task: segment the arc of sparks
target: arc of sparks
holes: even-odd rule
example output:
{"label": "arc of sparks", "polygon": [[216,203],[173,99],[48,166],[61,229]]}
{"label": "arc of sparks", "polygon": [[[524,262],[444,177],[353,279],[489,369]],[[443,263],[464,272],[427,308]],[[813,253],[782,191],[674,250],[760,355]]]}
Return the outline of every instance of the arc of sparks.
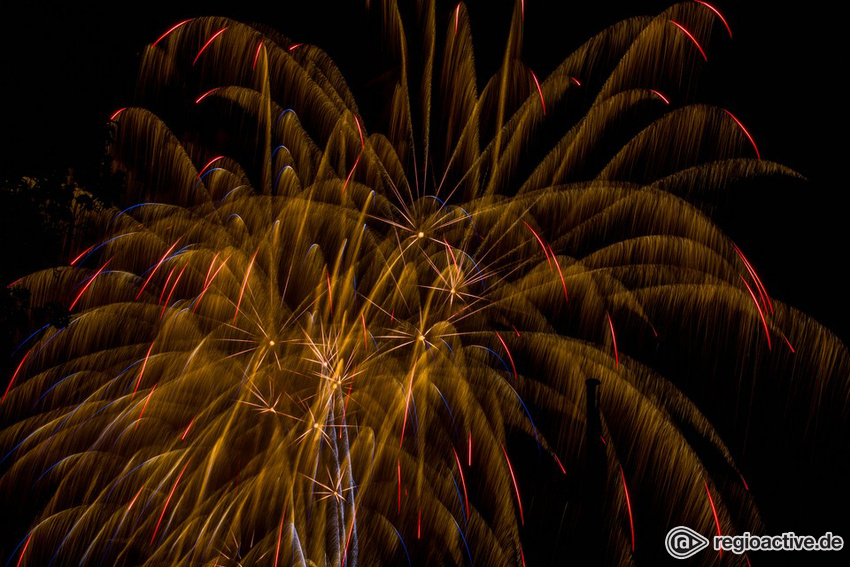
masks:
{"label": "arc of sparks", "polygon": [[696,46],[706,62],[708,59],[706,53],[703,48],[693,34],[682,25],[674,20],[668,20],[683,32]]}
{"label": "arc of sparks", "polygon": [[621,476],[627,507],[629,518],[631,534],[631,550],[633,554],[635,551],[635,533],[631,501],[625,477],[624,472],[621,467]]}
{"label": "arc of sparks", "polygon": [[187,19],[175,25],[169,29],[158,38],[152,45],[152,47],[155,47],[163,40],[173,32],[179,28],[192,20],[193,19]]}
{"label": "arc of sparks", "polygon": [[606,314],[609,324],[612,340],[615,357],[615,367],[619,369],[619,355],[617,343],[616,336],[612,320],[610,314]]}
{"label": "arc of sparks", "polygon": [[225,27],[213,34],[208,40],[202,47],[197,54],[193,62],[193,66],[195,65],[200,57],[207,48],[211,45],[213,41],[226,31],[227,27]]}
{"label": "arc of sparks", "polygon": [[517,499],[517,502],[520,515],[521,525],[524,525],[524,517],[520,494],[514,471],[506,450],[503,444],[500,445],[503,451],[510,474]]}
{"label": "arc of sparks", "polygon": [[728,110],[723,109],[737,124],[749,140],[755,151],[758,160],[761,160],[760,152],[757,146],[753,137],[750,133],[738,118]]}
{"label": "arc of sparks", "polygon": [[697,3],[705,7],[714,13],[721,21],[724,25],[727,30],[730,39],[732,39],[732,31],[726,19],[718,9],[709,3],[702,0],[693,0]]}

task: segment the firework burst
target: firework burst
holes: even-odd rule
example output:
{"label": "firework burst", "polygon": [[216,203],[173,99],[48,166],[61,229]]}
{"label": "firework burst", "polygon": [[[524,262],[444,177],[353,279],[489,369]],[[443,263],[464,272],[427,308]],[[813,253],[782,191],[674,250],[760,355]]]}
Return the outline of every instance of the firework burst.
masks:
{"label": "firework burst", "polygon": [[[223,18],[201,18],[177,24],[145,49],[139,83],[140,104],[115,112],[113,156],[136,205],[91,216],[104,238],[67,267],[22,279],[37,304],[61,298],[72,311],[67,327],[47,327],[25,341],[3,397],[3,489],[34,494],[12,558],[20,565],[325,565],[428,564],[523,565],[527,558],[583,553],[609,565],[642,563],[668,526],[686,524],[705,534],[762,530],[761,518],[731,451],[699,407],[707,392],[758,392],[767,373],[795,364],[781,384],[801,424],[816,414],[846,415],[848,353],[826,330],[770,297],[751,263],[697,205],[741,178],[796,174],[761,158],[751,133],[728,110],[682,102],[710,47],[710,36],[729,27],[716,10],[702,2],[676,5],[658,16],[625,20],[588,41],[544,79],[522,63],[524,2],[517,2],[502,65],[479,89],[467,11],[462,3],[443,15],[432,1],[403,7],[386,0],[372,7],[382,19],[395,73],[380,132],[371,132],[339,70],[320,48]],[[662,377],[659,347],[689,349],[688,358],[709,367],[716,358],[736,370],[700,387],[678,372]],[[759,404],[752,395],[737,399],[734,424],[749,423]],[[746,557],[708,555],[705,563],[744,564]],[[816,385],[801,378],[814,372],[823,379]]]}

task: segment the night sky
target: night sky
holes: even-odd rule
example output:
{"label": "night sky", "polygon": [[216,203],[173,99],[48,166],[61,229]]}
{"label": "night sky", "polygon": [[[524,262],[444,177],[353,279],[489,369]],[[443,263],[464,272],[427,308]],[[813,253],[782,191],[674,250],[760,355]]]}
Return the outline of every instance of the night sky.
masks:
{"label": "night sky", "polygon": [[[791,5],[760,0],[746,3],[715,2],[728,19],[734,34],[732,42],[719,31],[713,37],[700,99],[732,110],[752,132],[764,157],[792,167],[808,179],[808,183],[782,183],[760,190],[758,195],[734,195],[721,202],[720,226],[742,247],[761,274],[770,293],[815,317],[847,340],[850,335],[840,264],[846,239],[844,152],[847,142],[835,132],[847,130],[847,109],[839,83],[847,66],[847,50],[841,46],[840,20],[826,10],[814,10],[811,3]],[[94,7],[65,3],[49,6],[33,3],[13,8],[0,37],[5,103],[0,119],[3,146],[0,179],[62,171],[72,166],[81,182],[95,169],[104,147],[104,122],[115,109],[131,104],[140,51],[174,23],[197,15],[221,15],[268,25],[296,39],[321,45],[337,62],[355,92],[372,79],[363,61],[376,47],[375,32],[361,1],[338,2],[336,11],[310,6],[309,2],[280,2],[250,6],[243,2],[220,4],[205,2],[127,5],[119,13],[114,6]],[[524,59],[543,76],[592,34],[627,16],[657,13],[669,4],[664,1],[563,3],[528,1]],[[475,2],[469,2],[478,62],[488,75],[498,65],[509,19],[510,2]]]}

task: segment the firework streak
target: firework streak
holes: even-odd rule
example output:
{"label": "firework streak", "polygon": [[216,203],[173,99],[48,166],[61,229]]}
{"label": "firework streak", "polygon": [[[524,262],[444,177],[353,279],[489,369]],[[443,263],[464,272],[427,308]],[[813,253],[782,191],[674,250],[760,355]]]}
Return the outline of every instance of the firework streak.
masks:
{"label": "firework streak", "polygon": [[[788,388],[804,423],[823,400],[846,398],[847,352],[837,340],[804,316],[771,297],[752,264],[698,205],[743,178],[796,174],[761,158],[743,122],[722,108],[683,102],[714,41],[730,41],[724,21],[702,1],[677,5],[656,16],[625,20],[588,41],[546,77],[522,63],[523,15],[537,7],[517,2],[502,66],[488,82],[477,85],[468,12],[462,3],[444,14],[426,0],[403,9],[389,0],[370,7],[385,24],[392,88],[382,121],[361,115],[341,72],[321,49],[221,17],[180,22],[144,50],[138,94],[142,104],[115,113],[114,167],[125,174],[130,208],[88,214],[103,237],[68,267],[29,276],[15,284],[30,290],[34,305],[59,300],[72,308],[68,326],[43,328],[18,350],[3,398],[3,488],[24,511],[9,560],[21,565],[517,565],[582,549],[583,539],[600,541],[594,564],[631,565],[667,525],[687,524],[706,534],[758,533],[762,521],[737,463],[700,406],[709,390],[736,405],[723,431],[746,431],[761,384],[751,369],[799,368],[769,387]],[[703,388],[677,369],[663,376],[652,353],[675,348],[700,369],[727,360],[729,369]],[[702,561],[742,564],[744,556],[707,554]],[[587,379],[599,380],[599,402],[586,403]]]}

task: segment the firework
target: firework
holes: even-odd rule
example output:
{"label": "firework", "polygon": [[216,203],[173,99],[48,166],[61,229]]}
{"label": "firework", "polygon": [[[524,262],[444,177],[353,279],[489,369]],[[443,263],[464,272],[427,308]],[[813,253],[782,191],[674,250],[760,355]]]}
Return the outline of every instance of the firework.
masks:
{"label": "firework", "polygon": [[[725,427],[751,423],[765,375],[781,367],[791,420],[808,425],[814,415],[843,415],[848,357],[842,344],[808,318],[772,298],[750,262],[697,205],[744,177],[796,174],[762,158],[749,130],[727,109],[685,103],[715,33],[729,30],[725,19],[708,3],[677,4],[658,16],[625,20],[588,41],[544,79],[522,63],[524,3],[516,3],[502,67],[479,89],[467,12],[462,3],[445,15],[426,0],[404,10],[389,0],[377,6],[396,72],[381,131],[372,133],[340,71],[320,48],[223,18],[201,18],[177,24],[145,49],[139,83],[140,104],[115,112],[113,155],[134,205],[91,216],[104,238],[60,270],[34,274],[15,284],[30,289],[35,304],[62,299],[71,311],[69,324],[44,328],[24,342],[3,397],[3,490],[25,492],[28,517],[10,557],[21,565],[320,565],[431,564],[522,565],[529,559],[581,553],[603,564],[626,565],[656,558],[663,528],[684,523],[705,534],[762,531],[762,522],[738,464],[699,402],[744,391]],[[653,351],[680,347],[717,376],[708,384],[694,384],[682,370],[665,374]],[[707,555],[703,561],[742,564],[746,557]]]}

